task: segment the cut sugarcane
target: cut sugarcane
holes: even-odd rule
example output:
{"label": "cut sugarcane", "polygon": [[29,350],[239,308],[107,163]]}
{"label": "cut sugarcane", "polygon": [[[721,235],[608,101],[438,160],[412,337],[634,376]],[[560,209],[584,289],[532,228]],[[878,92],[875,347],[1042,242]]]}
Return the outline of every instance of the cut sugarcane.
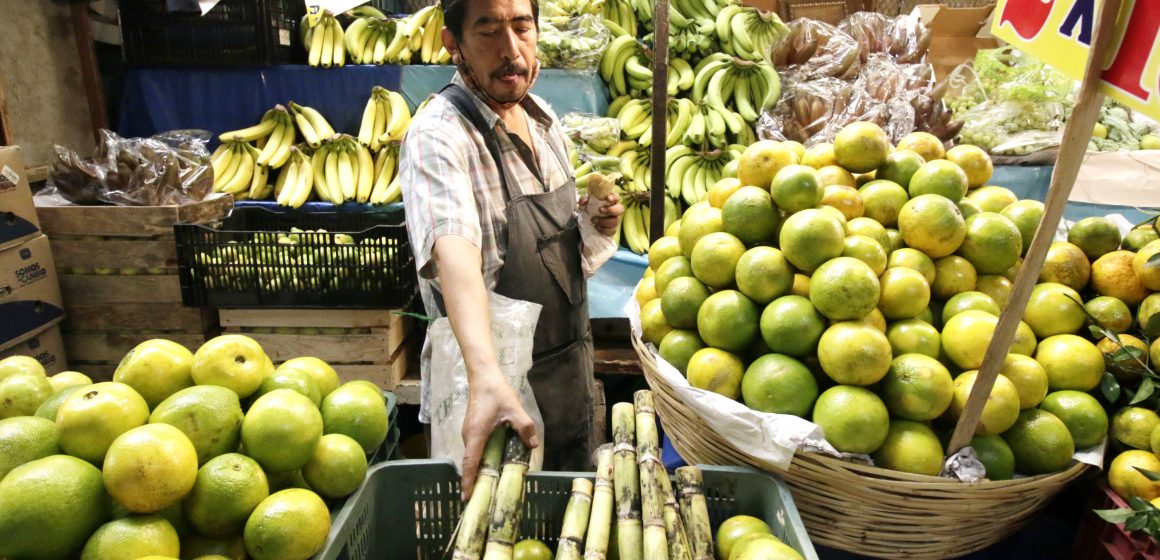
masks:
{"label": "cut sugarcane", "polygon": [[614,446],[614,490],[616,503],[618,556],[620,560],[643,560],[643,541],[641,513],[638,496],[640,488],[635,448],[635,411],[632,403],[616,403],[613,408],[612,414]]}
{"label": "cut sugarcane", "polygon": [[697,467],[687,466],[676,469],[676,478],[680,513],[684,522],[692,552],[692,560],[714,560],[713,538],[710,524],[706,498],[705,498],[701,471]]}
{"label": "cut sugarcane", "polygon": [[664,521],[669,544],[669,560],[692,560],[691,548],[683,520],[680,515],[678,503],[667,472],[662,470],[662,485],[664,489]]}
{"label": "cut sugarcane", "polygon": [[566,508],[555,560],[581,560],[585,534],[588,526],[593,495],[593,482],[583,478],[578,478],[573,480],[572,495]]}
{"label": "cut sugarcane", "polygon": [[499,475],[498,471],[503,455],[508,429],[501,426],[493,432],[487,441],[471,497],[461,517],[460,526],[453,556],[453,560],[478,560],[483,550],[488,527],[491,505]]}
{"label": "cut sugarcane", "polygon": [[641,519],[643,527],[643,556],[645,560],[668,560],[669,547],[664,520],[664,491],[661,478],[664,474],[664,469],[659,456],[659,445],[652,393],[646,389],[634,393],[635,412],[636,452],[639,469],[641,500]]}
{"label": "cut sugarcane", "polygon": [[606,560],[610,534],[613,509],[613,447],[609,445],[602,445],[597,451],[597,468],[584,554],[584,560]]}
{"label": "cut sugarcane", "polygon": [[524,446],[515,431],[509,431],[504,452],[504,460],[496,490],[488,527],[487,542],[483,556],[483,560],[512,560],[514,546],[522,516],[526,474],[529,466],[530,450]]}

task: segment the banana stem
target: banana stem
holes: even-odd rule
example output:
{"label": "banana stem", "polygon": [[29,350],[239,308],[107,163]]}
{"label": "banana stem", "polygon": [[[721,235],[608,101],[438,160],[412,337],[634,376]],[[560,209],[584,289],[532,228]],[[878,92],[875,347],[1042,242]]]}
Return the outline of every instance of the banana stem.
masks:
{"label": "banana stem", "polygon": [[585,478],[578,478],[573,480],[572,496],[566,508],[555,560],[580,560],[582,556],[583,540],[588,526],[593,495],[593,482]]}
{"label": "banana stem", "polygon": [[493,432],[487,441],[471,498],[464,510],[453,556],[453,560],[478,560],[484,547],[492,501],[499,476],[498,468],[503,455],[505,442],[508,431],[506,427],[500,427]]}
{"label": "banana stem", "polygon": [[701,471],[697,467],[687,466],[676,469],[676,476],[678,492],[679,508],[688,536],[694,560],[714,560],[713,538],[710,524]]}
{"label": "banana stem", "polygon": [[613,509],[613,447],[607,444],[600,447],[597,451],[597,462],[596,477],[584,553],[584,560],[605,560],[608,547]]}
{"label": "banana stem", "polygon": [[613,408],[612,416],[614,443],[614,486],[616,503],[618,551],[620,560],[641,560],[643,556],[643,538],[641,512],[639,500],[639,476],[634,442],[635,438],[635,411],[632,403],[617,403]]}
{"label": "banana stem", "polygon": [[494,503],[491,512],[486,545],[483,560],[511,560],[522,514],[524,495],[525,476],[529,467],[530,450],[524,446],[515,432],[509,431],[505,448],[503,466],[495,493]]}

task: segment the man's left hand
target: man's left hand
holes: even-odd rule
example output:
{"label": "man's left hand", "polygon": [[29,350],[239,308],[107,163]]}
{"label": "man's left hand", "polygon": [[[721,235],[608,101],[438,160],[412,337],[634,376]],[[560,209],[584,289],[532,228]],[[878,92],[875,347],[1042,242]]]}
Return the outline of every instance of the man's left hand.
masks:
{"label": "man's left hand", "polygon": [[[593,215],[591,218],[592,223],[600,233],[606,236],[610,236],[616,233],[619,221],[624,211],[624,207],[620,203],[620,199],[619,195],[615,193],[611,193],[603,199],[604,204],[599,207],[598,214]],[[580,202],[581,207],[587,206],[588,200],[586,195]]]}

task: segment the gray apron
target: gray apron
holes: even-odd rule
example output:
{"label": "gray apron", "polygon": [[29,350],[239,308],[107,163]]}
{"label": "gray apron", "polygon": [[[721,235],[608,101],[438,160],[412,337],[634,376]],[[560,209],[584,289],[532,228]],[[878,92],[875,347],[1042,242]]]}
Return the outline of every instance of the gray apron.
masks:
{"label": "gray apron", "polygon": [[[552,190],[525,195],[506,170],[495,129],[489,129],[468,91],[452,83],[440,92],[480,131],[499,170],[505,193],[507,225],[505,258],[495,291],[506,297],[534,302],[543,306],[534,336],[533,365],[528,377],[544,422],[544,470],[591,471],[594,447],[593,420],[593,350],[588,314],[586,282],[581,267],[581,237],[575,212],[577,196],[574,179]],[[553,144],[552,149],[561,165],[566,165],[569,159]]]}

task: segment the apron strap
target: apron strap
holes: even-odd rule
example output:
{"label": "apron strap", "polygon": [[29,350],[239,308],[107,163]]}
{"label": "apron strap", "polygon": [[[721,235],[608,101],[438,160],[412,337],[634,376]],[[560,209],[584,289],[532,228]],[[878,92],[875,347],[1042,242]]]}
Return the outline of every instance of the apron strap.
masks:
{"label": "apron strap", "polygon": [[452,83],[444,87],[439,94],[446,98],[458,111],[465,118],[478,130],[483,137],[488,150],[498,168],[501,181],[508,201],[513,200],[523,195],[522,191],[516,190],[513,181],[509,180],[508,173],[502,155],[497,136],[494,129],[487,126],[486,120],[476,105],[470,93],[459,85]]}

